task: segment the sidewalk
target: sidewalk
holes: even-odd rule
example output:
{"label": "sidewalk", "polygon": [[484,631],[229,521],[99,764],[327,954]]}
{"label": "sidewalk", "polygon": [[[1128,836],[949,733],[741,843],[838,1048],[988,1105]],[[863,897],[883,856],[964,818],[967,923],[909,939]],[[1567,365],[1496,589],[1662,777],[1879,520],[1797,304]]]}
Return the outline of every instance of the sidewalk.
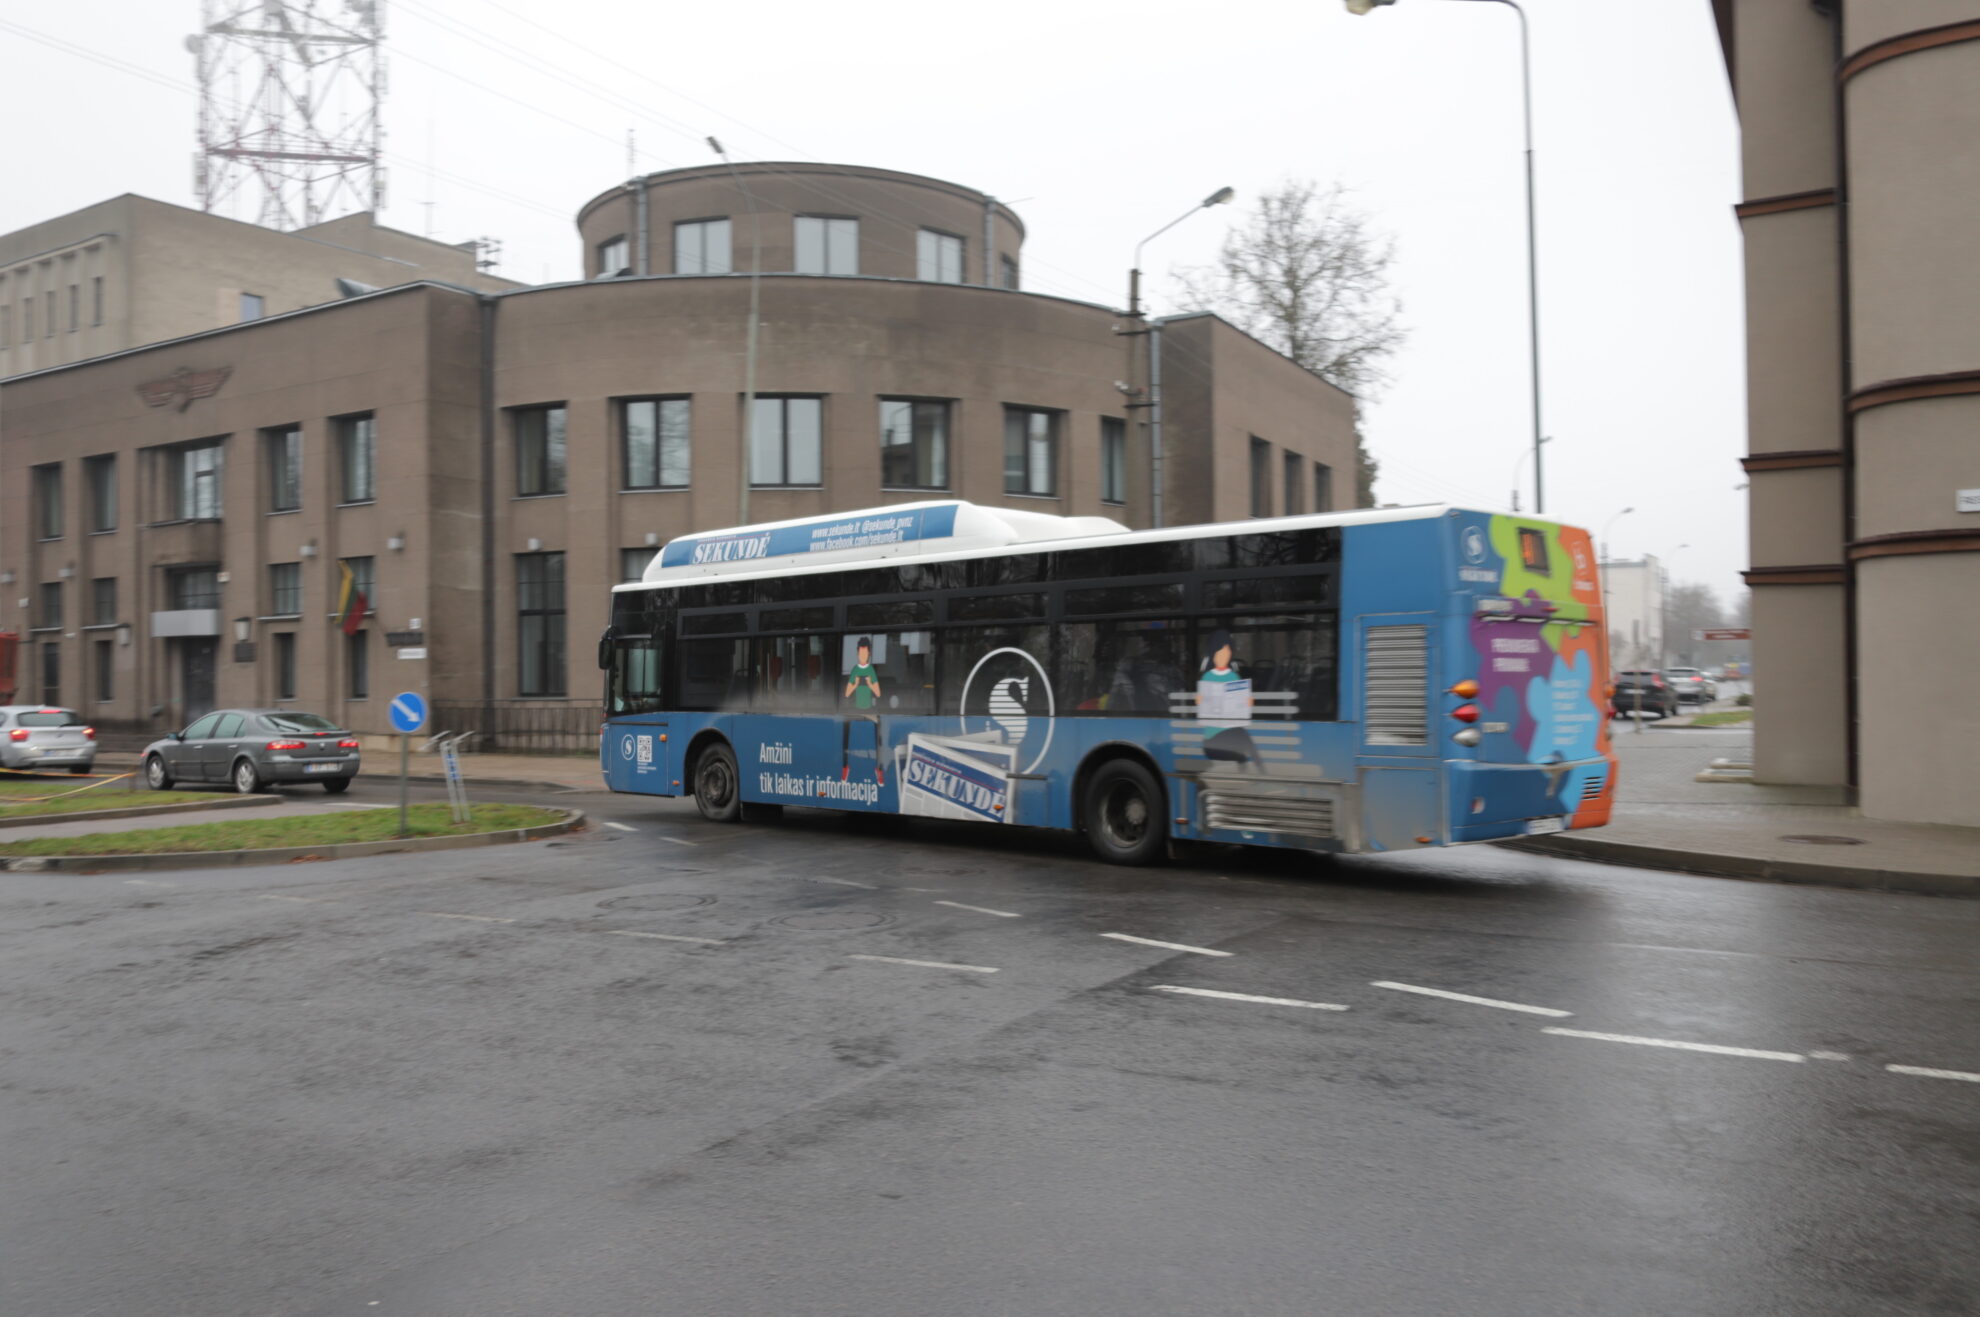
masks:
{"label": "sidewalk", "polygon": [[1618,797],[1611,823],[1603,829],[1525,839],[1510,845],[1552,854],[1724,876],[1903,892],[1980,897],[1980,830],[1864,819],[1843,801],[1841,788],[1764,786],[1746,782],[1696,782],[1715,759],[1751,760],[1750,730],[1658,730],[1653,722],[1640,732],[1622,720],[1611,728],[1619,760]]}

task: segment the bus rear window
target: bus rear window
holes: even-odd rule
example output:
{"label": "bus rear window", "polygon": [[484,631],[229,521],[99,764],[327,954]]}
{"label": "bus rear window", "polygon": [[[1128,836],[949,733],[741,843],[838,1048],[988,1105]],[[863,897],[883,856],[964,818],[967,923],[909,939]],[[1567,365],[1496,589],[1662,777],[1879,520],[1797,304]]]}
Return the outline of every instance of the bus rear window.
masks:
{"label": "bus rear window", "polygon": [[1518,533],[1522,566],[1528,571],[1537,575],[1550,575],[1550,564],[1544,532],[1533,528],[1520,528]]}

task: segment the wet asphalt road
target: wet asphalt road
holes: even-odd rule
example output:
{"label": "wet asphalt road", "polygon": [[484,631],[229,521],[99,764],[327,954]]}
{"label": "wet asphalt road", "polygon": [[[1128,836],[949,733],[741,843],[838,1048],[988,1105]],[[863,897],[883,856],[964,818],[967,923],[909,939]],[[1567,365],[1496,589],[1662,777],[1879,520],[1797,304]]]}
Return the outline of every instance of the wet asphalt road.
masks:
{"label": "wet asphalt road", "polygon": [[[1475,849],[1333,863],[1217,852],[1154,871],[1106,869],[1062,841],[945,824],[882,832],[795,811],[779,826],[714,828],[678,803],[586,795],[596,826],[557,844],[242,870],[0,879],[0,1314],[405,1314],[423,1317],[1032,1314],[1873,1314],[1974,1312],[1980,1298],[1980,1083],[1892,1072],[1887,1065],[1980,1073],[1975,903],[1714,881]],[[1697,1052],[1580,1034],[1699,1043],[1740,1051]],[[1487,1006],[1374,984],[1435,988],[1502,1002]],[[1102,936],[1111,932],[1227,953],[1213,956]],[[1177,987],[1284,999],[1278,1004],[1164,991]]]}

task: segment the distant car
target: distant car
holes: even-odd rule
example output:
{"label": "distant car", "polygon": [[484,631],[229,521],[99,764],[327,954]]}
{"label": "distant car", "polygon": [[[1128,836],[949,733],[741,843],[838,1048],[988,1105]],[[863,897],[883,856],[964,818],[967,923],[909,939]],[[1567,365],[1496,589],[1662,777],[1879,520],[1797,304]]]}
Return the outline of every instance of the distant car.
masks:
{"label": "distant car", "polygon": [[77,712],[57,707],[38,705],[0,706],[0,764],[9,769],[26,770],[65,768],[76,774],[89,773],[93,767],[97,748],[95,731]]}
{"label": "distant car", "polygon": [[1650,713],[1663,717],[1674,716],[1681,704],[1678,693],[1659,671],[1651,670],[1624,670],[1616,673],[1614,680],[1613,711],[1616,716],[1627,716],[1637,712]]}
{"label": "distant car", "polygon": [[1716,684],[1701,670],[1694,667],[1673,667],[1664,670],[1664,675],[1676,691],[1681,703],[1707,703],[1716,698]]}
{"label": "distant car", "polygon": [[261,709],[227,709],[207,714],[183,730],[148,745],[141,760],[146,781],[153,790],[166,790],[179,783],[230,784],[240,794],[250,794],[276,783],[320,782],[330,794],[347,791],[360,766],[361,746],[355,734],[316,714],[289,710]]}

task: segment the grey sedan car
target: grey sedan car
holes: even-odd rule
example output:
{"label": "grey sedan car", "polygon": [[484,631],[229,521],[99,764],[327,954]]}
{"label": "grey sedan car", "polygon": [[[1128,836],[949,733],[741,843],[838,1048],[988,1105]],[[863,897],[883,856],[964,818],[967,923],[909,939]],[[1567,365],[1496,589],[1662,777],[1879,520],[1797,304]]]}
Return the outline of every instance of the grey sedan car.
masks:
{"label": "grey sedan car", "polygon": [[249,794],[275,783],[320,782],[330,794],[347,791],[360,766],[360,743],[355,734],[318,715],[294,710],[266,709],[227,709],[210,713],[180,732],[150,744],[141,759],[146,782],[153,790],[165,790],[180,782],[230,784],[238,793]]}
{"label": "grey sedan car", "polygon": [[0,765],[14,770],[43,770],[65,768],[76,774],[88,773],[93,766],[97,750],[96,733],[79,714],[64,708],[40,705],[0,706]]}

